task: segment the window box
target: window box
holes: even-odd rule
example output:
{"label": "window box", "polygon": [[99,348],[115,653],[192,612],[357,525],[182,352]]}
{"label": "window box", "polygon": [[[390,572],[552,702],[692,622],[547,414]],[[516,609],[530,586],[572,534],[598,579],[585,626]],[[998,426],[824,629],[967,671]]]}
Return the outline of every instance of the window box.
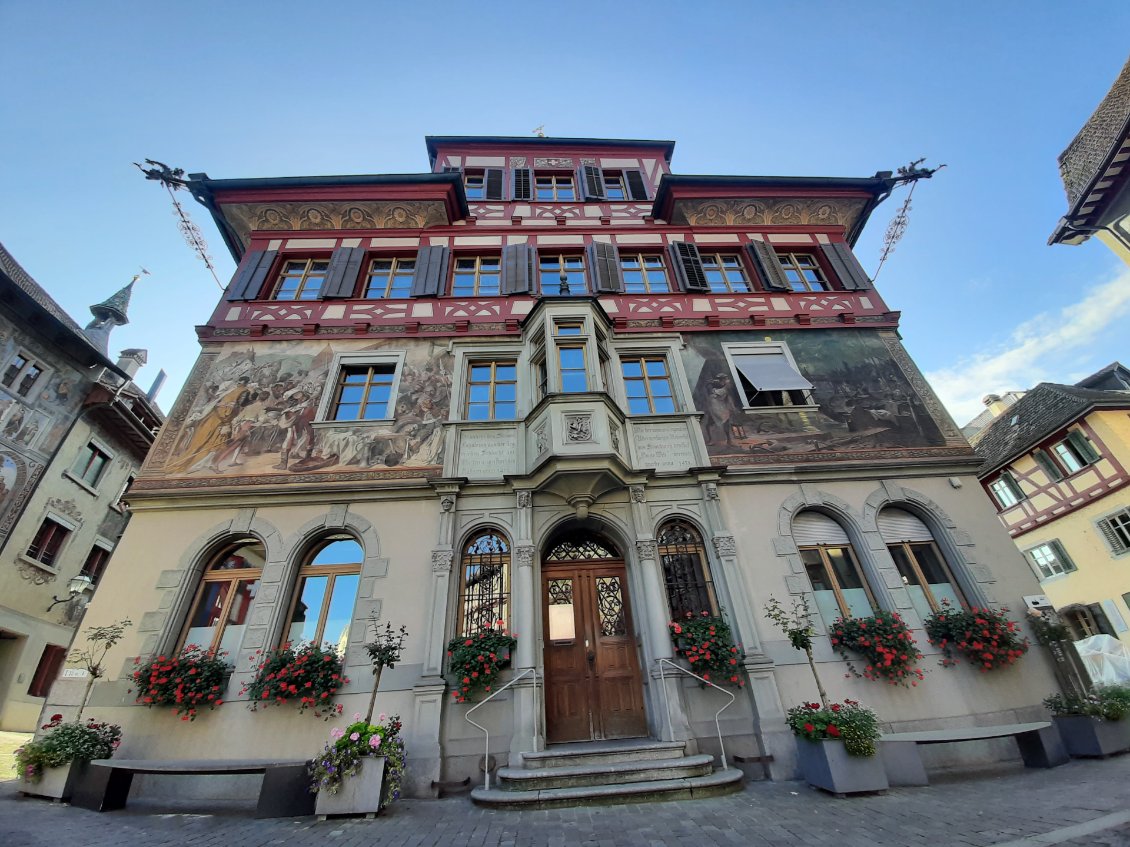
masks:
{"label": "window box", "polygon": [[1130,720],[1111,721],[1084,715],[1063,715],[1052,718],[1059,731],[1069,755],[1073,757],[1103,757],[1130,750]]}
{"label": "window box", "polygon": [[802,776],[809,784],[835,794],[848,794],[888,790],[889,785],[882,759],[879,755],[867,757],[849,756],[842,741],[830,740],[812,741],[797,736],[798,765]]}

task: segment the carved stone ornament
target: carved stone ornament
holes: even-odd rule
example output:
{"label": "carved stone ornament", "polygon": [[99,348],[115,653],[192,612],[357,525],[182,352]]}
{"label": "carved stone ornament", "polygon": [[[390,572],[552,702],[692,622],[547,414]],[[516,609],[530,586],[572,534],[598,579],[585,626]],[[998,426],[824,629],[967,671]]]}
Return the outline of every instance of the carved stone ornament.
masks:
{"label": "carved stone ornament", "polygon": [[548,426],[545,422],[535,431],[535,444],[538,455],[545,453],[548,449],[549,445]]}
{"label": "carved stone ornament", "polygon": [[587,442],[592,441],[592,419],[591,415],[586,414],[582,415],[565,415],[566,439],[570,442]]}
{"label": "carved stone ornament", "polygon": [[455,500],[452,496],[445,496],[441,498],[440,504],[443,512],[450,512],[454,508]]}
{"label": "carved stone ornament", "polygon": [[719,500],[719,495],[717,485],[712,483],[705,484],[705,494],[707,499],[716,501]]}
{"label": "carved stone ornament", "polygon": [[614,423],[610,423],[610,439],[614,450],[620,453],[620,430],[618,425]]}
{"label": "carved stone ornament", "polygon": [[655,541],[636,541],[636,547],[637,557],[642,560],[655,560],[657,553]]}
{"label": "carved stone ornament", "polygon": [[56,581],[57,575],[47,570],[37,567],[33,564],[22,560],[17,560],[17,565],[21,578],[33,583],[35,585],[42,585]]}
{"label": "carved stone ornament", "polygon": [[246,246],[252,231],[308,231],[386,229],[419,229],[450,224],[443,201],[359,201],[328,201],[312,203],[292,202],[231,204],[223,206],[225,214]]}
{"label": "carved stone ornament", "polygon": [[636,503],[641,503],[645,502],[645,489],[641,486],[630,486],[630,493],[632,501]]}
{"label": "carved stone ornament", "polygon": [[571,158],[534,158],[534,168],[572,168],[574,165],[574,160]]}
{"label": "carved stone ornament", "polygon": [[83,517],[74,500],[65,500],[57,498],[50,498],[47,502],[48,508],[73,519],[80,527],[83,523]]}
{"label": "carved stone ornament", "polygon": [[843,199],[759,198],[747,199],[682,200],[675,203],[671,223],[680,225],[703,226],[730,226],[753,225],[842,226],[850,228],[868,201],[861,199]]}
{"label": "carved stone ornament", "polygon": [[719,556],[737,556],[735,538],[731,535],[718,535],[713,538],[713,543],[716,551]]}
{"label": "carved stone ornament", "polygon": [[523,168],[527,166],[528,158],[523,156],[511,156],[509,159],[509,166],[513,168]]}
{"label": "carved stone ornament", "polygon": [[521,490],[517,492],[517,507],[520,509],[524,509],[531,508],[532,504],[532,496],[530,491],[526,490]]}
{"label": "carved stone ornament", "polygon": [[451,571],[454,554],[452,550],[433,550],[431,554],[432,568],[433,573],[448,573]]}
{"label": "carved stone ornament", "polygon": [[514,549],[514,560],[519,567],[532,567],[535,558],[536,550],[535,546],[519,546]]}

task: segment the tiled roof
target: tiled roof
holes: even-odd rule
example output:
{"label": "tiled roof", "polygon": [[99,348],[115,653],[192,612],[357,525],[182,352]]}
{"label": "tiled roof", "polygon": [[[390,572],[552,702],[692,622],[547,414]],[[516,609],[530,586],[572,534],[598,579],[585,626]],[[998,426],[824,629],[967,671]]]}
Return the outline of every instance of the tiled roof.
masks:
{"label": "tiled roof", "polygon": [[86,344],[93,348],[82,329],[24,269],[0,242],[0,272],[54,318],[82,340]]}
{"label": "tiled roof", "polygon": [[[982,431],[989,426],[996,416],[991,409],[986,408],[961,428],[962,434],[974,444]],[[1021,391],[1009,391],[999,395],[999,400],[1003,401],[1007,408],[1016,403],[1027,392]]]}
{"label": "tiled roof", "polygon": [[1050,383],[1040,383],[998,417],[983,433],[975,445],[975,451],[984,460],[978,472],[982,477],[1022,454],[1094,406],[1130,406],[1130,391],[1111,391],[1080,388],[1075,386]]}
{"label": "tiled roof", "polygon": [[1074,209],[1093,181],[1114,147],[1120,144],[1130,126],[1130,61],[1129,59],[1106,96],[1080,131],[1059,157],[1060,174],[1067,194],[1070,208]]}

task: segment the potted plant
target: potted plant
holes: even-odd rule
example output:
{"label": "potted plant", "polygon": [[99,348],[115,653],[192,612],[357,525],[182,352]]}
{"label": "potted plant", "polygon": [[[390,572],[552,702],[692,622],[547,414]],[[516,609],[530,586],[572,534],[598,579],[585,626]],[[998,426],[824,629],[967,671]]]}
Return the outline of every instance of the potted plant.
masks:
{"label": "potted plant", "polygon": [[364,720],[367,724],[371,722],[381,677],[385,668],[393,669],[400,658],[407,635],[407,627],[402,625],[398,631],[394,631],[390,622],[386,622],[384,630],[380,629],[376,616],[372,615],[369,620],[375,634],[372,640],[364,645],[372,666],[374,677],[373,688]]}
{"label": "potted plant", "polygon": [[713,615],[706,610],[697,615],[687,611],[682,619],[669,622],[669,630],[676,654],[685,660],[693,672],[715,684],[743,687],[745,683],[740,674],[742,654],[740,647],[734,643],[730,627],[722,617]]}
{"label": "potted plant", "polygon": [[20,781],[20,791],[26,794],[64,800],[69,798],[78,773],[91,760],[110,758],[120,743],[122,729],[116,725],[88,720],[85,724],[79,721],[63,722],[61,714],[56,714],[40,728],[50,731],[45,735],[22,746],[15,752]]}
{"label": "potted plant", "polygon": [[942,650],[944,658],[939,663],[944,666],[958,665],[957,653],[963,655],[970,664],[985,672],[1012,665],[1027,652],[1030,643],[1021,633],[1017,624],[1008,618],[1008,608],[995,609],[974,607],[969,609],[956,608],[944,601],[942,608],[924,620],[924,626],[930,642]]}
{"label": "potted plant", "polygon": [[830,702],[817,671],[813,655],[813,637],[812,614],[804,595],[795,598],[788,611],[772,596],[765,607],[766,617],[784,633],[793,647],[805,653],[820,697],[820,703],[806,703],[788,710],[787,721],[796,738],[799,767],[802,775],[809,784],[837,794],[882,791],[890,786],[881,760],[876,754],[880,734],[876,715],[856,701],[846,699],[841,703]]}
{"label": "potted plant", "polygon": [[134,659],[138,666],[130,677],[138,691],[136,702],[148,706],[171,706],[184,722],[195,720],[198,710],[205,707],[211,710],[223,703],[222,692],[233,667],[221,658],[226,654],[204,649],[197,645],[187,645],[178,655],[168,657],[160,655],[142,664],[139,659]]}
{"label": "potted plant", "polygon": [[453,639],[448,643],[447,652],[449,659],[448,672],[454,683],[453,697],[457,703],[465,703],[480,692],[491,693],[498,672],[510,665],[511,655],[518,641],[505,627],[505,621],[499,620],[492,625],[482,629],[479,633]]}
{"label": "potted plant", "polygon": [[[830,629],[831,642],[845,661],[850,672],[855,676],[870,680],[881,680],[893,685],[916,686],[924,675],[916,665],[921,653],[909,628],[898,613],[881,610],[868,617],[860,618],[854,617],[837,619]],[[848,649],[862,656],[867,660],[862,670],[857,670],[847,653]]]}
{"label": "potted plant", "polygon": [[355,722],[344,729],[334,727],[330,734],[331,740],[320,755],[310,765],[311,791],[316,793],[315,813],[323,818],[329,815],[357,814],[374,815],[399,797],[405,764],[404,744],[400,736],[401,722],[398,716],[379,715],[375,725],[354,714]]}
{"label": "potted plant", "polygon": [[310,709],[316,717],[328,717],[341,714],[342,706],[334,702],[334,697],[341,686],[350,680],[344,675],[342,660],[335,649],[328,645],[305,643],[295,647],[288,643],[275,650],[257,653],[256,676],[239,693],[249,697],[249,709],[254,710],[260,705],[296,703],[300,712]]}
{"label": "potted plant", "polygon": [[1074,757],[1105,756],[1130,749],[1130,686],[1113,685],[1101,687],[1086,695],[1056,694],[1045,699],[1044,704],[1053,714],[1053,718],[1069,754]]}

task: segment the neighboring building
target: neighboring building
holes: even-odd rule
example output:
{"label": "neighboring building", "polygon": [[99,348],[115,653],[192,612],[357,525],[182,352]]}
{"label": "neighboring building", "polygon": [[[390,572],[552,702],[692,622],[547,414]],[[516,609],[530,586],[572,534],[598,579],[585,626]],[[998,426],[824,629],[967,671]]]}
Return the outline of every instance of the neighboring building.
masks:
{"label": "neighboring building", "polygon": [[145,350],[125,350],[116,364],[105,356],[111,328],[126,323],[130,286],[93,308],[94,318],[86,331],[79,327],[0,245],[0,480],[0,730],[27,731],[35,729],[49,689],[61,671],[77,625],[89,596],[98,587],[130,515],[120,499],[139,469],[164,416],[130,380],[146,359]]}
{"label": "neighboring building", "polygon": [[1117,362],[1072,386],[1042,382],[1001,413],[981,434],[975,448],[984,461],[978,476],[997,506],[1000,518],[1042,584],[1041,588],[1077,639],[1100,633],[1112,634],[1130,645],[1130,490],[1126,486],[1130,478],[1130,370]]}
{"label": "neighboring building", "polygon": [[986,409],[961,428],[962,434],[975,446],[990,423],[1023,396],[1026,392],[1020,391],[1008,391],[1002,395],[992,394],[986,395],[983,399]]}
{"label": "neighboring building", "polygon": [[[328,725],[285,709],[246,710],[239,694],[260,651],[295,638],[346,644],[345,714],[365,709],[372,679],[363,647],[371,612],[411,633],[403,660],[384,675],[377,709],[403,716],[411,765],[409,790],[426,796],[437,782],[478,776],[484,744],[443,678],[447,640],[502,618],[520,635],[513,666],[537,671],[478,712],[491,727],[491,755],[503,761],[552,742],[669,735],[714,752],[717,695],[688,679],[660,680],[661,660],[672,657],[667,621],[685,611],[724,611],[745,647],[748,688],[722,720],[728,752],[754,757],[763,743],[778,777],[794,774],[795,748],[783,711],[816,695],[807,663],[762,616],[767,599],[806,596],[819,614],[817,654],[833,697],[861,697],[897,728],[1035,719],[1055,683],[1045,657],[1033,651],[1018,669],[983,675],[966,666],[941,670],[926,640],[928,678],[913,691],[846,678],[825,629],[840,613],[896,608],[915,626],[942,601],[1018,608],[1039,586],[986,505],[976,478],[977,458],[903,349],[897,321],[851,252],[871,212],[896,184],[887,173],[868,178],[677,176],[669,172],[672,142],[554,138],[428,137],[430,174],[215,180],[195,174],[189,188],[211,212],[239,267],[224,297],[198,334],[203,351],[132,492],[134,516],[107,586],[87,613],[89,621],[136,620],[91,700],[100,717],[124,724],[127,757],[310,755],[323,744]],[[188,642],[225,650],[236,667],[221,708],[190,723],[135,705],[127,678],[137,659],[178,650]],[[973,746],[959,754],[992,758],[998,748]]]}
{"label": "neighboring building", "polygon": [[1067,213],[1058,223],[1048,243],[1078,245],[1094,234],[1126,263],[1130,265],[1130,59],[1106,96],[1077,135],[1059,157],[1059,166],[1069,205]]}

